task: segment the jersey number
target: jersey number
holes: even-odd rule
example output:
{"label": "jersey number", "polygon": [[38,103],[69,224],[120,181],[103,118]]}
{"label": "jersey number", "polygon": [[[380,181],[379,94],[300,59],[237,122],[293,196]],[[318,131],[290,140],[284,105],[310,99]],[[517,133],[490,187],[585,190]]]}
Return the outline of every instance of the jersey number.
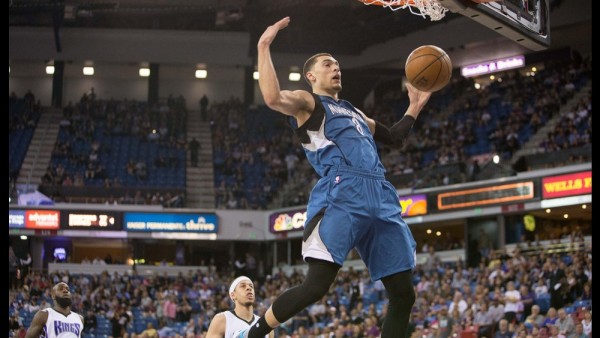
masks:
{"label": "jersey number", "polygon": [[363,128],[362,127],[359,121],[356,117],[353,117],[352,120],[353,124],[354,123],[357,130],[360,134],[364,136]]}

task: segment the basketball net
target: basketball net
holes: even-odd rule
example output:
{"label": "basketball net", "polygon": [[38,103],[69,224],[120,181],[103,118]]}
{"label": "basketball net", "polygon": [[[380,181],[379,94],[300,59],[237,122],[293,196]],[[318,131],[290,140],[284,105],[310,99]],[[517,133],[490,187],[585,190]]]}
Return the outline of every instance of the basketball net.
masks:
{"label": "basketball net", "polygon": [[437,21],[443,18],[448,9],[444,7],[436,0],[357,0],[366,5],[375,5],[388,8],[393,11],[408,8],[412,14],[418,15],[424,18],[429,16],[431,21]]}

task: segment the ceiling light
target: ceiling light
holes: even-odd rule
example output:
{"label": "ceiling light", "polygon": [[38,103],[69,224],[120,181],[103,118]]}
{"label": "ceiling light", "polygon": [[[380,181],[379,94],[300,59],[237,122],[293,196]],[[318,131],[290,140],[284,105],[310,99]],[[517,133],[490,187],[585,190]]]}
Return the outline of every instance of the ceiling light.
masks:
{"label": "ceiling light", "polygon": [[94,67],[92,66],[87,66],[83,67],[83,74],[87,76],[91,76],[94,75]]}
{"label": "ceiling light", "polygon": [[293,66],[290,68],[290,72],[288,78],[291,81],[297,82],[298,81],[301,79],[300,68],[297,66]]}
{"label": "ceiling light", "polygon": [[295,82],[300,81],[301,77],[301,74],[297,72],[290,72],[289,75],[289,80]]}
{"label": "ceiling light", "polygon": [[197,69],[195,72],[195,77],[201,79],[203,79],[207,78],[207,70],[205,69]]}
{"label": "ceiling light", "polygon": [[139,76],[142,77],[149,77],[151,72],[150,73],[150,69],[147,67],[140,67],[139,70]]}

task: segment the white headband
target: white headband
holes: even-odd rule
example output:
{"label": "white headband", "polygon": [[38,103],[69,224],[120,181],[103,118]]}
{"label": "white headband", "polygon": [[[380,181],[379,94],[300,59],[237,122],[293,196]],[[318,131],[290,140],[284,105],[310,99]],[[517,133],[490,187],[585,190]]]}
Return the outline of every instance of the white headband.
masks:
{"label": "white headband", "polygon": [[245,276],[239,276],[232,282],[230,286],[229,291],[230,296],[235,290],[235,289],[239,283],[246,280],[252,282],[250,278]]}

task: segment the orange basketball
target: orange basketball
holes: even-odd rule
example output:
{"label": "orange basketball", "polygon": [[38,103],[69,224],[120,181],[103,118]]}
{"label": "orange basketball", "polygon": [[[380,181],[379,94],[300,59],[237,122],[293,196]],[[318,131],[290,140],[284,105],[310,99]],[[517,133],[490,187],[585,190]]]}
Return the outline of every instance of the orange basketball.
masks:
{"label": "orange basketball", "polygon": [[433,45],[425,45],[417,48],[411,52],[406,61],[405,68],[405,74],[409,82],[416,88],[423,91],[434,92],[439,90],[448,84],[452,73],[452,63],[447,53],[442,49]]}

